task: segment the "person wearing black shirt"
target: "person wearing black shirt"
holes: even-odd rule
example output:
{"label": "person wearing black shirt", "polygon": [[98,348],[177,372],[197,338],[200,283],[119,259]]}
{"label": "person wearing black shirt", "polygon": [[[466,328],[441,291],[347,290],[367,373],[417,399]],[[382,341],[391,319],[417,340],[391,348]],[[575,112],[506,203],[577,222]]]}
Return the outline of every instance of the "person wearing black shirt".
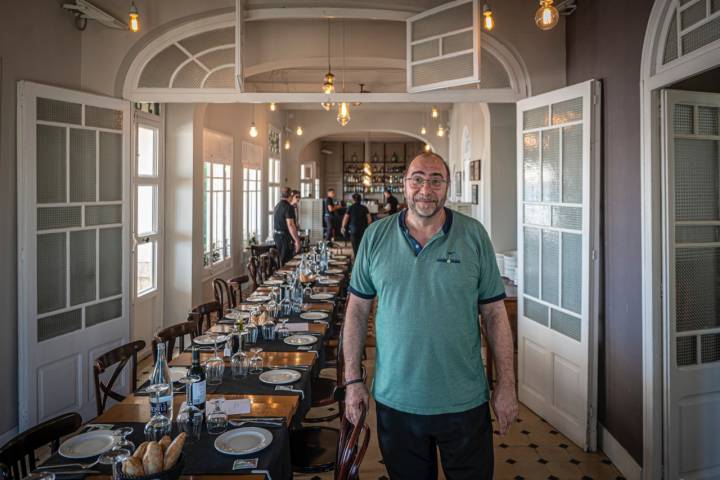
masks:
{"label": "person wearing black shirt", "polygon": [[397,213],[398,209],[398,201],[396,197],[391,194],[390,190],[385,190],[384,194],[386,202],[385,211],[390,215]]}
{"label": "person wearing black shirt", "polygon": [[335,200],[336,193],[332,187],[327,190],[327,196],[323,202],[323,211],[324,213],[323,218],[324,234],[325,240],[330,241],[337,235],[337,215],[336,213],[340,206]]}
{"label": "person wearing black shirt", "polygon": [[362,203],[362,196],[358,193],[352,194],[353,204],[347,210],[343,218],[341,232],[344,234],[349,225],[350,238],[354,255],[356,256],[364,233],[368,226],[372,221],[369,211]]}
{"label": "person wearing black shirt", "polygon": [[290,202],[292,191],[286,187],[281,191],[281,199],[275,207],[273,213],[273,235],[276,247],[279,252],[281,263],[283,264],[290,260],[295,254],[300,252],[300,241],[297,230],[296,216],[295,209]]}

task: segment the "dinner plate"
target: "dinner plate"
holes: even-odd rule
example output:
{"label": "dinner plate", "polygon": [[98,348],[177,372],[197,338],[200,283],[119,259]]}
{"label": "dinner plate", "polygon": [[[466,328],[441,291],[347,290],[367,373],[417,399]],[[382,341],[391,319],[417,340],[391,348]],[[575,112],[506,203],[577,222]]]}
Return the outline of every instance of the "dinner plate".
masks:
{"label": "dinner plate", "polygon": [[264,383],[274,385],[283,385],[293,383],[297,381],[302,377],[301,373],[295,370],[287,369],[275,369],[273,370],[266,371],[259,375],[259,380]]}
{"label": "dinner plate", "polygon": [[255,296],[248,297],[246,301],[254,303],[259,303],[266,302],[270,300],[270,296],[268,295],[253,295]]}
{"label": "dinner plate", "polygon": [[316,320],[325,319],[329,316],[327,313],[318,311],[307,311],[309,312],[304,312],[300,314],[300,318],[306,320]]}
{"label": "dinner plate", "polygon": [[315,300],[327,300],[332,299],[336,296],[335,295],[331,293],[316,293],[310,295],[310,299]]}
{"label": "dinner plate", "polygon": [[345,260],[349,257],[346,255],[334,255],[331,257],[335,260]]}
{"label": "dinner plate", "polygon": [[194,338],[193,342],[199,345],[208,346],[213,346],[216,341],[218,345],[224,342],[228,339],[228,335],[220,335],[216,337],[209,335],[201,335]]}
{"label": "dinner plate", "polygon": [[284,283],[284,281],[279,279],[269,279],[264,282],[265,285],[274,286],[283,285]]}
{"label": "dinner plate", "polygon": [[113,435],[112,431],[104,430],[94,430],[70,438],[61,444],[59,448],[59,452],[63,457],[73,459],[87,458],[99,455],[111,449],[120,438]]}
{"label": "dinner plate", "polygon": [[249,318],[250,317],[250,313],[249,312],[241,311],[232,311],[224,315],[224,318],[232,320],[245,319]]}
{"label": "dinner plate", "polygon": [[243,427],[230,430],[222,434],[215,440],[214,445],[219,452],[230,455],[242,455],[254,453],[263,450],[272,443],[273,437],[272,433],[264,428],[256,427]]}
{"label": "dinner plate", "polygon": [[342,274],[342,270],[340,269],[327,269],[326,272],[328,274]]}
{"label": "dinner plate", "polygon": [[285,266],[298,266],[300,263],[300,261],[298,260],[292,260],[285,263]]}
{"label": "dinner plate", "polygon": [[343,266],[347,264],[347,262],[345,261],[332,261],[332,260],[328,262],[330,265],[337,266]]}
{"label": "dinner plate", "polygon": [[181,379],[186,377],[187,375],[187,371],[188,369],[184,367],[170,367],[169,369],[172,382],[177,382]]}
{"label": "dinner plate", "polygon": [[291,345],[300,346],[304,346],[313,344],[317,342],[318,338],[312,335],[292,335],[284,339],[284,343]]}
{"label": "dinner plate", "polygon": [[334,279],[330,278],[319,278],[317,281],[318,284],[323,285],[335,285],[339,284],[339,280]]}

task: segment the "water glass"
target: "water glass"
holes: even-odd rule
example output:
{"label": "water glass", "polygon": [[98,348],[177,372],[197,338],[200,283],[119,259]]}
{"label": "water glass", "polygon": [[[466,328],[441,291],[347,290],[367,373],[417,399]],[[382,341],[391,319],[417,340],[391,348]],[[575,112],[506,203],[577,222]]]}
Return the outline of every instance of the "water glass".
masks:
{"label": "water glass", "polygon": [[125,449],[115,448],[102,454],[97,461],[102,464],[111,465],[112,471],[113,479],[117,480],[122,469],[121,464],[131,456],[131,452]]}
{"label": "water glass", "polygon": [[114,435],[121,437],[119,441],[115,444],[115,448],[119,448],[123,449],[128,450],[132,453],[136,447],[134,443],[127,438],[130,435],[134,432],[133,428],[129,426],[125,426],[127,427],[122,427],[113,431]]}
{"label": "water glass", "polygon": [[255,374],[259,374],[263,372],[263,358],[259,355],[255,355],[250,359],[249,368],[249,372]]}
{"label": "water glass", "polygon": [[177,423],[180,431],[187,434],[189,440],[199,440],[203,423],[203,412],[198,408],[193,405],[189,405],[186,403],[177,415]]}
{"label": "water glass", "polygon": [[[158,441],[164,436],[170,433],[172,425],[171,419],[161,413],[160,409],[158,408],[156,413],[152,416],[145,426],[144,431],[147,441]],[[160,400],[161,394],[166,393],[169,387],[167,384],[153,384],[148,386],[146,390],[151,394],[155,396],[155,404],[160,406]]]}
{"label": "water glass", "polygon": [[208,385],[221,385],[223,376],[225,366],[223,358],[211,358],[205,362],[204,366],[206,375],[206,381]]}
{"label": "water glass", "polygon": [[215,435],[220,434],[226,431],[228,423],[228,415],[222,410],[221,406],[224,402],[223,398],[218,398],[211,401],[213,405],[213,409],[208,415],[206,420],[208,433]]}
{"label": "water glass", "polygon": [[233,378],[241,378],[246,377],[249,371],[249,361],[246,354],[243,352],[238,352],[232,356],[231,361],[231,370]]}

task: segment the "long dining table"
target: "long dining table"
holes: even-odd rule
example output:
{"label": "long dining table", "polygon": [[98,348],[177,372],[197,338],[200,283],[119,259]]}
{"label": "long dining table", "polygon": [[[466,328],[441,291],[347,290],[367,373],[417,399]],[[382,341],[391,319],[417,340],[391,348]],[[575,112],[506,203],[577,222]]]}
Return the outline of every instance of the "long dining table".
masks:
{"label": "long dining table", "polygon": [[[249,400],[250,412],[237,417],[229,416],[230,420],[276,417],[284,420],[281,427],[273,430],[273,442],[283,442],[272,451],[273,458],[263,458],[263,451],[249,456],[261,458],[257,469],[233,470],[233,459],[249,457],[224,456],[207,444],[217,437],[204,433],[199,441],[184,447],[183,454],[193,465],[184,464],[182,478],[197,480],[220,480],[230,474],[239,476],[245,480],[258,480],[270,477],[270,469],[274,470],[273,479],[292,477],[289,450],[289,431],[299,425],[309,406],[310,375],[317,375],[322,365],[322,352],[332,330],[332,319],[337,305],[335,301],[319,301],[302,304],[303,312],[322,312],[328,315],[328,321],[303,320],[296,315],[290,317],[289,322],[303,323],[302,327],[308,334],[316,336],[318,340],[311,351],[303,351],[279,341],[262,343],[263,370],[278,368],[295,368],[303,373],[301,380],[303,390],[271,392],[269,387],[261,384],[254,378],[234,378],[231,374],[230,357],[224,357],[226,367],[221,385],[208,386],[207,394],[208,406],[214,399],[221,398],[228,400]],[[133,433],[129,438],[137,444],[144,440],[143,426],[151,418],[149,399],[142,386],[135,392],[130,394],[123,400],[114,404],[86,425],[83,430],[110,425],[114,428],[132,425]],[[344,291],[350,262],[335,262],[330,267],[342,272],[326,276],[339,283],[331,285],[315,285],[313,291],[317,293],[331,293],[337,297]],[[191,352],[187,350],[176,353],[168,362],[171,367],[187,367],[191,365]],[[173,421],[177,415],[185,399],[185,392],[177,391],[173,399]],[[210,330],[219,333],[230,333],[233,326],[216,319]],[[68,463],[67,459],[55,454],[45,464]],[[261,284],[252,294],[267,294],[273,287]],[[200,351],[200,361],[204,362],[215,354],[211,351]],[[293,268],[298,259],[294,259],[289,265],[278,271],[279,277]],[[100,474],[90,476],[94,478],[109,477],[109,469],[103,467]],[[238,306],[238,311],[256,307],[257,303],[246,303]],[[173,435],[178,433],[177,425],[173,422]],[[202,453],[193,456],[193,448],[199,449]],[[59,480],[74,478],[59,476]],[[203,466],[203,462],[207,462],[207,470]]]}

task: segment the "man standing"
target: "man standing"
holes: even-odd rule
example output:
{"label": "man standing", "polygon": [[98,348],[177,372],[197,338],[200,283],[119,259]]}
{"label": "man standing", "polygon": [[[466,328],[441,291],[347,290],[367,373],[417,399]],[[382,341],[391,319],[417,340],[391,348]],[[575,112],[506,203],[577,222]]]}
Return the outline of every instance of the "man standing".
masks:
{"label": "man standing", "polygon": [[390,215],[397,213],[398,209],[398,202],[397,198],[393,195],[389,189],[384,190],[384,195],[386,202],[386,206],[385,204],[384,210]]}
{"label": "man standing", "polygon": [[[378,438],[384,462],[392,480],[429,480],[437,478],[437,447],[447,479],[491,480],[493,476],[493,443],[489,404],[494,408],[500,434],[505,434],[517,416],[512,336],[503,301],[504,287],[497,268],[494,251],[485,229],[476,220],[444,208],[450,181],[448,166],[440,156],[428,152],[417,156],[408,167],[403,181],[408,210],[374,223],[367,230],[353,268],[343,338],[346,386],[346,415],[354,424],[359,420],[361,404],[369,405],[369,394],[361,378],[361,358],[369,314],[374,298],[378,298],[376,317],[376,371],[373,384],[373,395],[376,401]],[[483,319],[498,373],[498,381],[490,398],[481,357],[479,312]]]}
{"label": "man standing", "polygon": [[284,187],[281,192],[281,199],[275,207],[273,213],[274,240],[280,256],[281,263],[284,264],[293,257],[293,255],[300,252],[300,241],[297,229],[295,209],[290,202],[292,191],[289,187]]}
{"label": "man standing", "polygon": [[325,240],[331,241],[338,232],[335,231],[337,226],[336,216],[336,212],[341,206],[335,201],[336,191],[332,188],[327,189],[327,196],[323,202],[323,210],[324,214],[323,221],[325,229]]}

